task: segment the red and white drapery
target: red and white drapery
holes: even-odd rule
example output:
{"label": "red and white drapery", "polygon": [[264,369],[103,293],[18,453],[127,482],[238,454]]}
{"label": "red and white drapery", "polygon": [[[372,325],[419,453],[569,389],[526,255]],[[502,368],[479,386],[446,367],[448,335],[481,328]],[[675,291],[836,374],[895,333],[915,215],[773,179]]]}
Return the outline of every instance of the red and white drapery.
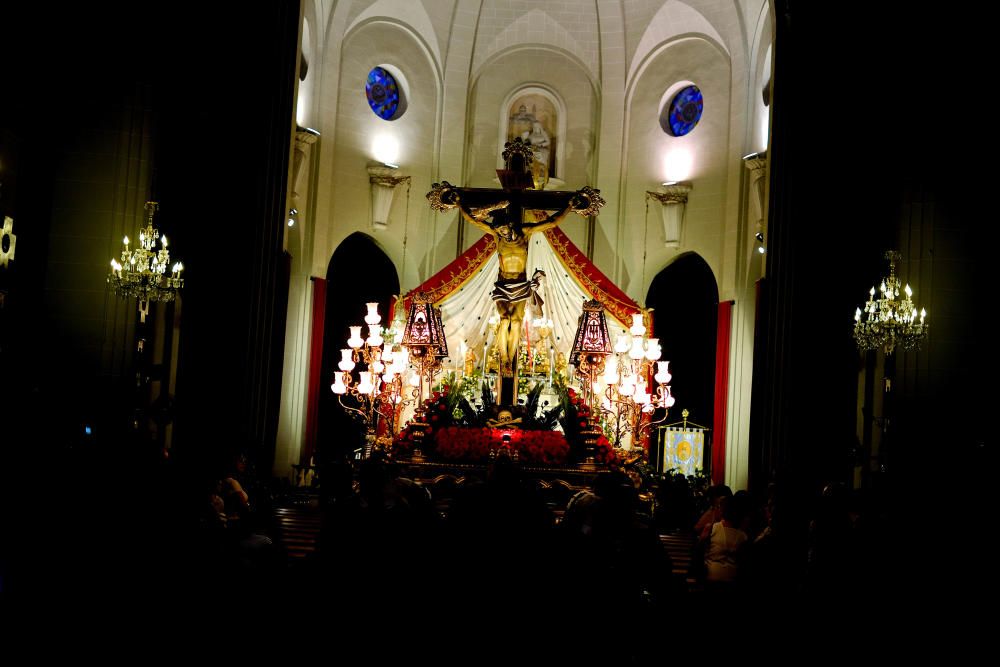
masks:
{"label": "red and white drapery", "polygon": [[[611,337],[618,333],[626,333],[633,313],[641,312],[641,307],[627,296],[588,259],[559,228],[530,237],[526,269],[529,276],[538,268],[547,274],[538,290],[544,300],[543,313],[527,311],[525,316],[528,320],[543,316],[553,322],[549,343],[557,354],[561,351],[568,359],[583,302],[595,298],[605,305]],[[481,365],[491,330],[487,322],[497,312],[490,295],[498,274],[499,261],[496,254],[496,242],[492,236],[485,235],[458,258],[415,289],[407,293],[395,307],[407,312],[410,301],[417,292],[424,292],[441,309],[450,355],[445,367],[462,368],[463,360],[460,350],[462,342],[476,354]]]}

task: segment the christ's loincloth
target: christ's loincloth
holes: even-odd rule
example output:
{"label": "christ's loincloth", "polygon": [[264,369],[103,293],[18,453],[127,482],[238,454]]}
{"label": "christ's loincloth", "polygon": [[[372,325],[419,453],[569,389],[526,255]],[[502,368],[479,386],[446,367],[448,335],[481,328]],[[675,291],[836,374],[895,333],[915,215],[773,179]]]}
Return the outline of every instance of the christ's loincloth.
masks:
{"label": "christ's loincloth", "polygon": [[530,280],[522,279],[500,279],[496,281],[491,296],[494,301],[513,303],[529,300],[532,306],[537,312],[536,317],[542,317],[543,300],[536,290],[539,286],[541,277],[546,276],[543,271],[536,269]]}

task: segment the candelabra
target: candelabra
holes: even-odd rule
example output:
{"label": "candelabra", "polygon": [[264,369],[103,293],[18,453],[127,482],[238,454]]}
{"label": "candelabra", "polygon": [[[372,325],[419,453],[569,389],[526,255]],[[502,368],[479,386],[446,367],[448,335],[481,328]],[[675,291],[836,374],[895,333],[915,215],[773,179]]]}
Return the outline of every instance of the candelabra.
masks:
{"label": "candelabra", "polygon": [[421,400],[423,397],[423,379],[430,386],[435,375],[441,370],[442,360],[448,356],[448,348],[440,309],[434,307],[429,297],[421,291],[412,298],[401,344],[408,349],[410,358],[416,367],[417,375],[421,381],[419,387]]}
{"label": "candelabra", "polygon": [[900,281],[895,272],[896,263],[902,258],[898,252],[889,250],[884,254],[889,263],[889,275],[879,284],[880,296],[877,300],[874,285],[869,292],[869,300],[865,303],[863,311],[857,307],[855,315],[854,337],[860,350],[883,349],[886,355],[891,355],[897,345],[907,350],[917,349],[927,334],[929,325],[925,324],[926,310],[921,309],[918,317],[918,311],[912,300],[913,292],[907,283],[903,290],[906,298],[900,299]]}
{"label": "candelabra", "polygon": [[[147,213],[146,226],[139,233],[139,245],[131,250],[128,236],[124,236],[120,262],[113,258],[110,262],[112,269],[107,282],[112,285],[116,293],[123,298],[135,297],[138,301],[141,322],[144,322],[149,310],[149,301],[173,301],[178,290],[182,288],[184,283],[181,273],[184,268],[180,261],[172,265],[170,277],[165,276],[169,260],[168,242],[166,236],[162,236],[153,223],[154,214],[158,209],[158,203],[150,201],[144,205]],[[154,249],[157,240],[160,240],[160,250]]]}
{"label": "candelabra", "polygon": [[[389,451],[396,426],[398,407],[403,401],[404,389],[403,376],[409,365],[409,352],[401,346],[388,343],[383,337],[383,331],[377,303],[367,303],[368,311],[364,319],[368,327],[368,338],[361,338],[362,326],[351,326],[346,348],[341,350],[341,359],[331,388],[342,407],[359,420],[366,427],[366,440],[363,456],[368,459],[375,450]],[[383,435],[379,435],[379,421],[385,421]],[[354,372],[360,362],[366,369],[357,371],[357,381]]]}
{"label": "candelabra", "polygon": [[419,460],[423,458],[421,447],[426,430],[429,426],[423,410],[423,402],[425,387],[430,388],[436,375],[441,371],[443,359],[448,356],[448,348],[440,309],[434,307],[430,298],[424,292],[418,292],[411,300],[408,314],[402,338],[402,346],[408,350],[410,359],[415,367],[415,372],[410,379],[410,384],[413,388],[413,397],[416,404],[416,412],[413,420],[415,441],[412,459]]}
{"label": "candelabra", "polygon": [[[602,396],[599,408],[609,426],[614,446],[620,448],[626,435],[631,434],[633,448],[640,442],[644,431],[666,420],[669,408],[673,406],[675,401],[669,385],[672,377],[669,371],[669,362],[660,360],[662,353],[658,338],[648,338],[642,314],[634,314],[630,335],[619,335],[614,348],[615,355],[606,360],[602,378],[594,380],[593,392],[595,396]],[[662,408],[664,413],[657,419],[652,418],[653,412]],[[650,378],[655,385],[651,391],[647,388]],[[652,373],[655,362],[657,371]]]}
{"label": "candelabra", "polygon": [[[597,375],[604,371],[605,360],[612,352],[612,348],[603,306],[598,300],[594,299],[584,303],[570,355],[570,363],[576,367],[582,379],[582,397],[586,405],[590,406],[592,415],[597,413],[594,391]],[[595,453],[600,431],[589,416],[585,423],[581,424],[581,436],[583,437],[585,457],[583,465],[589,468],[595,466]]]}
{"label": "candelabra", "polygon": [[576,367],[584,379],[582,383],[583,400],[588,406],[596,407],[594,390],[598,375],[604,371],[606,358],[612,353],[612,348],[603,306],[600,302],[595,299],[584,303],[570,357],[570,363]]}

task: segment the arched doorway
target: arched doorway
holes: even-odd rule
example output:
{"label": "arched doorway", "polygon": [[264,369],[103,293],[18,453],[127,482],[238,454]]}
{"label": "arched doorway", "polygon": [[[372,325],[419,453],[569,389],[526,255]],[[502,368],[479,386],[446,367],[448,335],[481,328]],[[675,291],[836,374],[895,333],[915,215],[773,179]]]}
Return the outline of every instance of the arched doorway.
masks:
{"label": "arched doorway", "polygon": [[[654,279],[647,294],[646,304],[653,309],[654,335],[660,339],[664,359],[669,360],[672,376],[671,387],[676,403],[667,422],[680,421],[683,408],[690,411],[689,419],[697,424],[711,426],[713,422],[718,308],[718,289],[712,270],[700,256],[690,253],[682,256],[661,271]],[[705,468],[709,466],[710,454],[705,451]],[[715,445],[714,436],[710,441]]]}
{"label": "arched doorway", "polygon": [[[341,355],[340,350],[345,347],[350,325],[363,325],[367,302],[378,302],[384,326],[388,325],[388,306],[391,298],[399,293],[400,287],[396,269],[392,262],[371,237],[359,232],[351,235],[338,246],[328,265],[322,365],[323,372],[320,392],[317,448],[320,460],[327,462],[347,456],[363,443],[363,428],[343,410],[329,387]],[[368,335],[365,327],[363,334]]]}

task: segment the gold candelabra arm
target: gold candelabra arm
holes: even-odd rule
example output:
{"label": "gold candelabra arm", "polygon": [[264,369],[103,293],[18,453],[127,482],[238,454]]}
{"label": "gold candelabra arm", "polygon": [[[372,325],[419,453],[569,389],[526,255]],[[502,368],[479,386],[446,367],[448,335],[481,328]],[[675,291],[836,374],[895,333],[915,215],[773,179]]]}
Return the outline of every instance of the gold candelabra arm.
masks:
{"label": "gold candelabra arm", "polygon": [[371,422],[371,416],[363,410],[346,404],[344,401],[344,396],[350,396],[360,401],[361,393],[349,387],[348,393],[342,394],[338,394],[338,401],[342,408],[349,412],[358,416],[364,424],[369,425]]}
{"label": "gold candelabra arm", "polygon": [[144,206],[147,214],[147,225],[151,226],[153,220],[154,214],[158,211],[159,207],[158,202],[152,201],[147,201]]}

